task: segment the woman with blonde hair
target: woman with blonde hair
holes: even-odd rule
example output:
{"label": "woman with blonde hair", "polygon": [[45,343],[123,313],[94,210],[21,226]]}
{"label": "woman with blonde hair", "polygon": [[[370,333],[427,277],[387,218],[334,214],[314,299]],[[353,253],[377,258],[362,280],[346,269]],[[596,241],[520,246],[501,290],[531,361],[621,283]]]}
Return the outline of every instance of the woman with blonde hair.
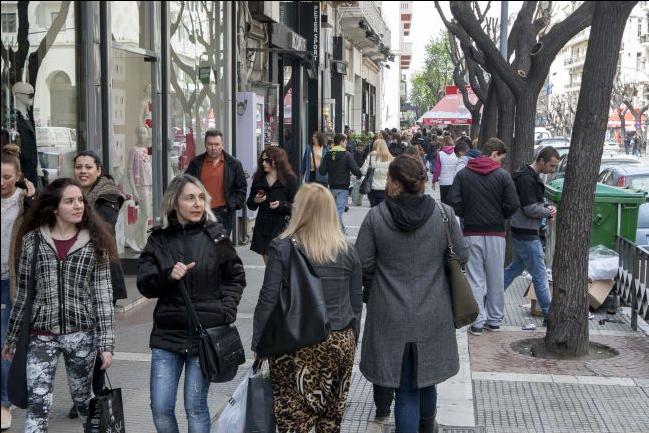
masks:
{"label": "woman with blonde hair", "polygon": [[269,356],[270,373],[273,394],[274,410],[279,432],[307,432],[314,428],[318,433],[339,432],[345,408],[362,314],[361,267],[354,247],[346,241],[340,229],[335,203],[332,194],[318,183],[304,184],[295,196],[291,221],[285,231],[270,243],[266,271],[254,316],[252,348],[258,359],[273,351],[265,343],[264,335],[270,331],[270,319],[277,308],[283,281],[289,281],[291,249],[297,248],[311,264],[320,281],[331,331],[325,341],[297,349],[289,353]]}
{"label": "woman with blonde hair", "polygon": [[366,159],[361,171],[365,176],[371,166],[374,170],[374,174],[372,180],[372,187],[371,192],[367,195],[372,208],[378,205],[385,199],[385,191],[389,165],[394,158],[389,151],[387,144],[383,139],[377,139],[374,143],[373,149]]}

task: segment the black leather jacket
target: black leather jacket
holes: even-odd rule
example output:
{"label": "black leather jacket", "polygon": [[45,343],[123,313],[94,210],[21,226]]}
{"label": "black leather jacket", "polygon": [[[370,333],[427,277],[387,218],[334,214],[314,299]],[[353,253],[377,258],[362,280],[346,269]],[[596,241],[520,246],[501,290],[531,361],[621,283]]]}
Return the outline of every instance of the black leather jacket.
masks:
{"label": "black leather jacket", "polygon": [[169,277],[176,262],[180,261],[186,264],[196,262],[195,267],[188,272],[184,279],[186,289],[203,327],[208,328],[235,322],[239,302],[246,284],[244,268],[242,263],[220,223],[212,222],[191,223],[181,226],[174,217],[170,217],[170,227],[163,229],[154,229],[139,260],[137,287],[146,298],[159,298],[154,313],[154,322],[149,347],[193,355],[197,353],[198,342],[190,324],[189,316],[177,282]]}
{"label": "black leather jacket", "polygon": [[[356,339],[359,336],[362,310],[362,268],[357,254],[353,245],[349,244],[347,253],[339,255],[335,262],[324,264],[313,264],[314,270],[321,279],[328,316],[332,331],[343,330],[352,324]],[[252,350],[256,351],[267,323],[277,304],[282,281],[288,277],[288,262],[291,247],[290,240],[277,238],[270,243],[268,254],[268,260],[263,285],[260,292],[254,315],[252,346]]]}

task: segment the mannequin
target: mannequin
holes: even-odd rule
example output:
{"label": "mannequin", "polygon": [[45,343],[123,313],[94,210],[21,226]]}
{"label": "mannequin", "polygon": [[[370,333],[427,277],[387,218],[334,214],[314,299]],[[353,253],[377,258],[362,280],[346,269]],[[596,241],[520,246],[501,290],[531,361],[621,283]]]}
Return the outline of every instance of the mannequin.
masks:
{"label": "mannequin", "polygon": [[138,214],[137,221],[126,229],[126,245],[130,247],[133,251],[141,252],[146,244],[147,238],[147,233],[152,217],[152,164],[149,152],[151,137],[149,129],[143,126],[138,126],[135,130],[137,140],[136,145],[131,148],[127,160],[127,173],[128,187],[132,196],[138,205]]}
{"label": "mannequin", "polygon": [[35,185],[38,185],[38,176],[37,172],[38,162],[38,156],[34,121],[32,113],[32,109],[34,100],[34,89],[31,84],[23,82],[17,82],[12,88],[14,96],[14,105],[16,113],[16,124],[18,132],[20,136],[20,145],[21,149],[20,156],[20,160],[24,176]]}
{"label": "mannequin", "polygon": [[143,98],[140,104],[140,124],[148,128],[152,128],[152,113],[151,90],[151,84],[146,84],[143,91]]}

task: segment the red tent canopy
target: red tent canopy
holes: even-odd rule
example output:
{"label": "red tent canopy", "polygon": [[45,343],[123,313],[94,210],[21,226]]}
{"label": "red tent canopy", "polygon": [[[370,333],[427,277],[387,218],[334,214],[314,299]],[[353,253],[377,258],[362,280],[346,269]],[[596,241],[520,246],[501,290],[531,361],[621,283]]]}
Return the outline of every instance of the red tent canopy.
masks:
{"label": "red tent canopy", "polygon": [[[621,128],[621,120],[616,110],[610,113],[607,126],[609,128]],[[625,123],[625,129],[630,130],[635,130],[635,118],[631,112],[627,110],[624,115]],[[646,122],[646,114],[642,116],[642,123]],[[638,109],[635,110],[639,111]]]}
{"label": "red tent canopy", "polygon": [[[420,117],[417,122],[424,125],[432,125],[436,126],[447,125],[470,125],[472,121],[470,113],[463,103],[462,94],[456,86],[446,86],[446,94],[435,106]],[[469,92],[469,99],[473,105],[478,99],[469,86],[466,87]]]}

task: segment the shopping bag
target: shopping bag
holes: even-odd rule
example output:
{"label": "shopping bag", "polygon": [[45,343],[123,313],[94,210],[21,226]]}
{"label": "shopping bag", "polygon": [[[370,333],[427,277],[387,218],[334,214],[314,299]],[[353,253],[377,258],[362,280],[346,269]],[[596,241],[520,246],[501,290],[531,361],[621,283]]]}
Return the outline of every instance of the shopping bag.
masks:
{"label": "shopping bag", "polygon": [[212,428],[212,433],[245,433],[248,381],[250,374],[250,370],[238,386],[215,423]]}
{"label": "shopping bag", "polygon": [[129,201],[129,202],[127,206],[127,224],[132,225],[136,223],[138,218],[138,208],[134,201]]}
{"label": "shopping bag", "polygon": [[352,203],[355,206],[361,206],[362,204],[362,195],[360,191],[361,181],[357,180],[353,181],[353,188],[351,193]]}
{"label": "shopping bag", "polygon": [[125,433],[125,420],[122,399],[121,388],[113,388],[107,375],[106,376],[110,387],[104,388],[100,393],[91,399],[88,410],[88,415],[85,427],[85,433]]}
{"label": "shopping bag", "polygon": [[268,369],[261,368],[261,362],[256,362],[253,366],[253,374],[249,376],[248,381],[246,423],[245,433],[274,433],[276,430],[273,405],[272,389],[270,375]]}

